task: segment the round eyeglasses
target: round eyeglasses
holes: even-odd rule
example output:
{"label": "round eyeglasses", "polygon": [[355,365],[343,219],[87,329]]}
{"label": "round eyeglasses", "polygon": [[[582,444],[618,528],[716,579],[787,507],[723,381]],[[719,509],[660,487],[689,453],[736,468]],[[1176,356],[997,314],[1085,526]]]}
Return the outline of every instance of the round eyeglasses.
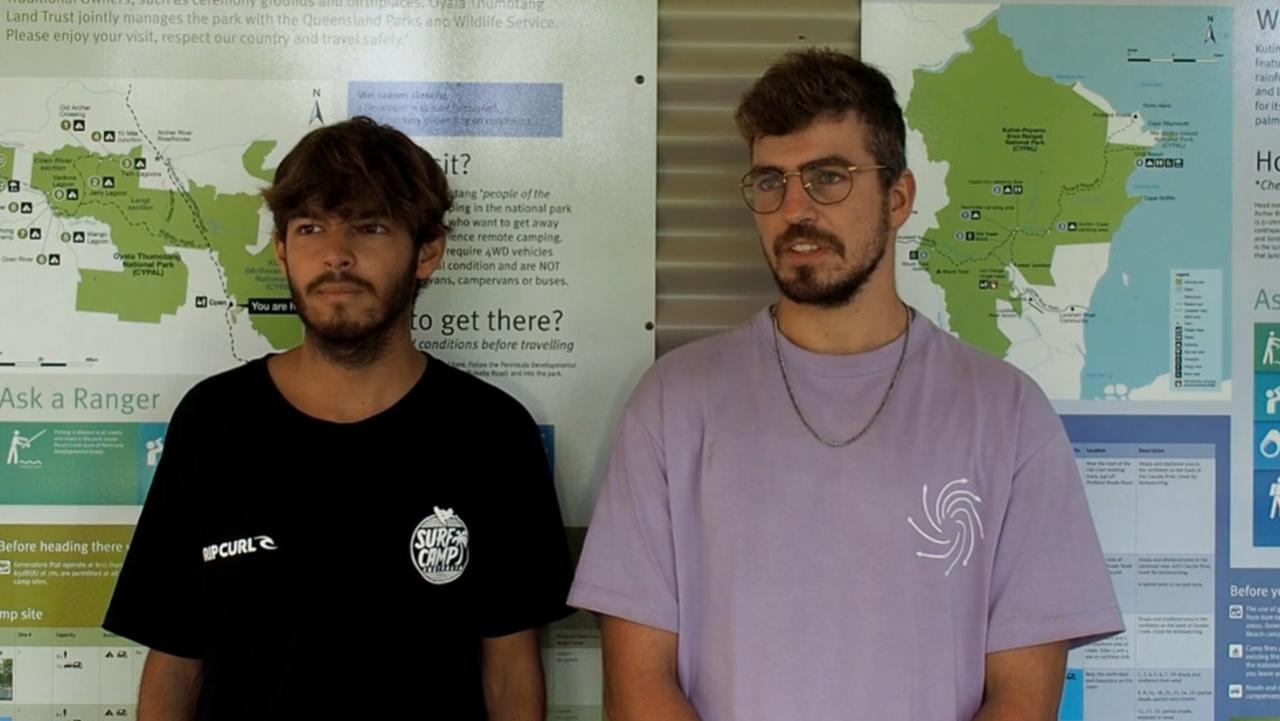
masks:
{"label": "round eyeglasses", "polygon": [[759,214],[768,214],[778,211],[782,206],[787,184],[791,176],[798,176],[805,191],[815,202],[822,204],[835,204],[844,200],[851,194],[853,174],[861,171],[887,169],[886,165],[849,166],[823,164],[804,168],[798,171],[783,172],[773,169],[753,170],[744,175],[740,187],[745,202],[752,211]]}

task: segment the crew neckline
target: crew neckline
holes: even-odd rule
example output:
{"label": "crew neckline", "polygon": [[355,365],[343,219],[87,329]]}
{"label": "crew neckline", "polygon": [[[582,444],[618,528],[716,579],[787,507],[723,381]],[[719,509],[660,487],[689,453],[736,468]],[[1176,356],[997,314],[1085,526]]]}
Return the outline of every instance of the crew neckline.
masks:
{"label": "crew neckline", "polygon": [[344,422],[329,420],[309,414],[295,406],[284,394],[271,376],[268,361],[278,353],[268,354],[257,360],[257,375],[269,390],[271,396],[283,412],[318,426],[340,429],[358,428],[376,424],[399,413],[402,408],[410,404],[435,373],[440,361],[424,351],[420,351],[427,361],[420,375],[404,394],[388,407],[371,416],[356,421]]}
{"label": "crew neckline", "polygon": [[[851,354],[828,354],[809,351],[795,344],[779,331],[777,344],[788,370],[796,370],[813,375],[826,376],[851,376],[870,375],[894,369],[902,352],[905,333],[901,333],[888,344],[872,350]],[[774,343],[774,324],[770,309],[766,307],[757,313],[750,323],[753,333],[764,347],[767,355],[776,359]],[[910,325],[909,346],[906,350],[907,357],[913,355],[933,329],[933,325],[918,312],[913,312],[913,318]]]}

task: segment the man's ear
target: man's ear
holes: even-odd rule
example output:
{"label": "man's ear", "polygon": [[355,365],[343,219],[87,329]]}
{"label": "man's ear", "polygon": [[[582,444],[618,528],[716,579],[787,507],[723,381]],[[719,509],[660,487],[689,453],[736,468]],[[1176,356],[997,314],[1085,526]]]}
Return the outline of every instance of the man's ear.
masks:
{"label": "man's ear", "polygon": [[912,212],[917,189],[914,176],[909,169],[904,169],[888,190],[889,200],[889,225],[894,230],[900,228],[909,218]]}
{"label": "man's ear", "polygon": [[279,235],[278,231],[273,231],[272,235],[276,262],[282,274],[287,274],[287,265],[286,261],[287,251],[286,244],[283,238]]}
{"label": "man's ear", "polygon": [[418,248],[418,252],[416,276],[419,281],[426,281],[438,268],[442,262],[445,253],[447,233],[441,229],[434,238],[424,243]]}

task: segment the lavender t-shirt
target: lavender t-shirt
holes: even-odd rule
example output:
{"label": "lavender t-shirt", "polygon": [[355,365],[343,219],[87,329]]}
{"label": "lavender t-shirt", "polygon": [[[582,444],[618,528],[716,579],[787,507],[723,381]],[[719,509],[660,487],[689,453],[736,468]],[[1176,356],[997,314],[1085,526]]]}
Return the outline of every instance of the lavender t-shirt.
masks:
{"label": "lavender t-shirt", "polygon": [[[862,440],[840,449],[823,446],[801,425],[782,381],[768,313],[763,311],[744,327],[680,348],[659,360],[637,387],[624,412],[569,602],[575,606],[678,633],[678,680],[703,721],[776,721],[780,719],[863,719],[878,721],[969,721],[981,703],[986,653],[1053,641],[1086,639],[1119,632],[1122,621],[1068,440],[1058,417],[1038,387],[1025,374],[956,340],[920,316],[914,320],[902,373],[886,407]],[[868,353],[846,356],[811,354],[781,338],[781,349],[798,403],[811,424],[826,438],[845,438],[865,424],[879,403],[900,356],[902,339]]]}

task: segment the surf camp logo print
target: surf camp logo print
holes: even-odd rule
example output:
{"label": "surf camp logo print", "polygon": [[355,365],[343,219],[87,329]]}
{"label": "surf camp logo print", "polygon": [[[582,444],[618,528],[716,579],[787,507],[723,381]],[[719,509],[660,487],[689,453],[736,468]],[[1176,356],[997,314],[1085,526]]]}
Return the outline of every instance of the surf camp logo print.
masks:
{"label": "surf camp logo print", "polygon": [[466,523],[451,510],[433,507],[434,513],[422,520],[414,531],[411,542],[411,558],[416,568],[426,581],[435,585],[446,584],[459,578],[465,570],[469,561],[469,535]]}
{"label": "surf camp logo print", "polygon": [[923,529],[911,516],[906,517],[908,524],[926,541],[932,545],[930,551],[915,551],[917,558],[937,559],[948,563],[944,576],[949,576],[957,565],[967,566],[979,541],[984,538],[984,530],[978,508],[983,501],[977,494],[965,487],[970,483],[969,479],[961,478],[946,483],[930,504],[928,485],[922,486],[922,502],[926,524]]}

